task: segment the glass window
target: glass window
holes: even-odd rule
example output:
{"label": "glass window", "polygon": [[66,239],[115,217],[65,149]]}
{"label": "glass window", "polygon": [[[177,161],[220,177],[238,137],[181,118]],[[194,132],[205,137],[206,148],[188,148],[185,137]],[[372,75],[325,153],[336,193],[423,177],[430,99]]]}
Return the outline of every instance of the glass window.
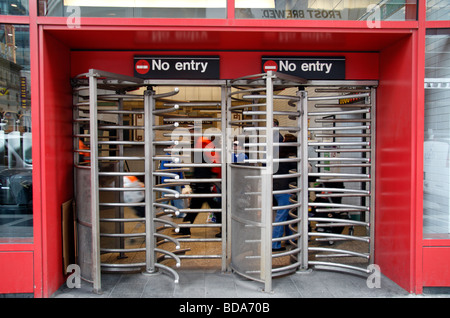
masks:
{"label": "glass window", "polygon": [[426,41],[425,82],[425,116],[424,165],[424,220],[424,238],[448,236],[450,232],[450,29],[427,30]]}
{"label": "glass window", "polygon": [[450,0],[427,0],[427,7],[426,16],[427,20],[450,20]]}
{"label": "glass window", "polygon": [[377,0],[280,0],[235,0],[235,15],[237,19],[294,19],[317,20],[371,20],[375,19],[382,20],[407,20],[416,19],[416,3],[410,0],[406,5],[406,0],[387,0],[383,1]]}
{"label": "glass window", "polygon": [[32,134],[31,119],[30,88],[30,63],[29,26],[21,25],[0,24],[0,242],[28,241],[32,239],[33,233],[32,194],[32,160],[31,151],[32,147],[31,138]]}
{"label": "glass window", "polygon": [[29,13],[29,8],[28,6],[29,0],[0,0],[0,14],[3,15],[28,15]]}
{"label": "glass window", "polygon": [[137,17],[160,18],[226,18],[226,8],[227,0],[178,0],[174,1],[160,0],[136,0],[132,1],[114,0],[39,0],[39,14],[47,16],[87,17]]}

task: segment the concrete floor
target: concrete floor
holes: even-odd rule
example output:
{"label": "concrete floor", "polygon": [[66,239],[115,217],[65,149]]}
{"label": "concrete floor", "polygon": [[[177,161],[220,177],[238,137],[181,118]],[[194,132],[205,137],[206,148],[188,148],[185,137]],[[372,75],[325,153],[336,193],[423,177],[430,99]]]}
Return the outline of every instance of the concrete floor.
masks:
{"label": "concrete floor", "polygon": [[443,293],[437,294],[412,295],[384,276],[381,275],[380,288],[369,288],[365,277],[332,271],[316,270],[305,273],[298,273],[273,279],[273,289],[270,293],[263,291],[264,284],[249,280],[235,273],[222,272],[214,269],[179,269],[180,283],[174,283],[173,277],[168,274],[162,272],[155,275],[147,275],[139,273],[133,274],[102,274],[102,292],[98,294],[92,292],[92,284],[82,281],[81,288],[69,288],[65,284],[51,297],[55,298],[184,298],[191,299],[220,298],[224,299],[255,298],[372,298],[427,297],[450,297],[450,294]]}

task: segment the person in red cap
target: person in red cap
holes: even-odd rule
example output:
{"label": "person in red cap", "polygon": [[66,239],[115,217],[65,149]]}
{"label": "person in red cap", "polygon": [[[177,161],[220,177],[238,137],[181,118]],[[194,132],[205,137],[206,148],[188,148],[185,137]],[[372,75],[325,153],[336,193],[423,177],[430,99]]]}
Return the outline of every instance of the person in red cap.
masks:
{"label": "person in red cap", "polygon": [[[193,174],[194,178],[202,179],[217,178],[221,177],[221,167],[208,167],[202,166],[200,167],[194,167]],[[209,205],[211,209],[221,209],[221,205],[220,200],[214,200],[214,198],[208,197],[192,197],[190,204],[190,209],[200,209],[205,201]],[[212,182],[199,182],[191,184],[191,187],[194,194],[207,194],[211,193],[214,185]],[[210,150],[202,152],[202,163],[220,163],[220,153]],[[214,143],[209,139],[201,135],[197,140],[195,144],[195,149],[214,149],[215,147]],[[194,223],[195,220],[198,214],[196,211],[191,213],[187,213],[183,220],[185,222]],[[185,235],[190,235],[190,228],[181,228],[178,234]],[[221,215],[220,213],[216,215],[217,223],[221,223]]]}

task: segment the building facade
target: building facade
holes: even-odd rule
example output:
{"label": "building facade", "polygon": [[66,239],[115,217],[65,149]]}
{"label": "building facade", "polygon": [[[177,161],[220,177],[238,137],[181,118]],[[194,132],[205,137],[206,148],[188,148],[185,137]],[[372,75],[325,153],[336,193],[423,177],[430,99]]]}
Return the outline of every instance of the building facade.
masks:
{"label": "building facade", "polygon": [[70,80],[92,68],[129,76],[135,76],[134,56],[218,56],[220,60],[220,79],[226,80],[261,72],[263,56],[306,57],[345,57],[345,81],[378,80],[376,124],[376,167],[374,263],[380,266],[382,273],[411,293],[421,294],[426,287],[450,287],[450,191],[449,149],[450,127],[449,80],[450,4],[449,0],[357,1],[246,1],[232,0],[210,1],[181,1],[171,7],[159,1],[106,1],[16,0],[0,2],[0,63],[0,157],[1,192],[0,214],[0,294],[32,294],[36,297],[50,297],[65,281],[62,229],[62,206],[74,197],[73,112],[73,91]]}

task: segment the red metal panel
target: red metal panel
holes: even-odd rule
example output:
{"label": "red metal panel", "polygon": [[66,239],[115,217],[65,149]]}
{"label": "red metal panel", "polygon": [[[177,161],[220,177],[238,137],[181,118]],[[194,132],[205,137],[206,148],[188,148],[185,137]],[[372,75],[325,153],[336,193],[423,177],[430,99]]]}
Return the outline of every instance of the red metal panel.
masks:
{"label": "red metal panel", "polygon": [[403,37],[410,35],[409,30],[371,29],[366,28],[361,30],[332,28],[328,29],[319,28],[299,30],[292,24],[286,24],[291,27],[269,29],[260,27],[207,28],[162,26],[154,27],[137,27],[133,29],[125,26],[119,27],[82,26],[81,28],[71,28],[55,26],[45,26],[46,30],[72,49],[107,50],[193,50],[264,51],[292,51],[296,52],[307,51],[376,52],[396,42]]}
{"label": "red metal panel", "polygon": [[424,247],[423,250],[423,287],[446,287],[450,286],[450,246],[444,246],[440,247]]}
{"label": "red metal panel", "polygon": [[42,268],[43,284],[43,297],[48,297],[62,285],[63,281],[61,224],[61,204],[73,197],[73,153],[72,148],[73,144],[72,135],[72,89],[70,83],[70,52],[69,48],[49,35],[43,33],[41,39],[40,56],[40,123],[41,127],[39,136],[41,147],[41,186],[42,212],[42,252],[43,264]]}
{"label": "red metal panel", "polygon": [[34,289],[33,268],[33,252],[0,252],[0,294],[9,293],[7,294],[16,293],[33,293]]}
{"label": "red metal panel", "polygon": [[332,53],[278,52],[274,51],[268,52],[213,52],[215,53],[196,51],[186,51],[169,52],[171,51],[135,52],[130,51],[122,52],[96,51],[75,51],[71,53],[71,70],[72,76],[87,72],[90,68],[94,68],[115,73],[133,76],[133,57],[135,54],[144,55],[206,55],[208,54],[219,55],[221,60],[221,79],[230,79],[251,74],[256,74],[261,72],[261,56],[266,55],[293,56],[324,56],[337,55],[346,57],[346,78],[353,80],[378,79],[378,53]]}
{"label": "red metal panel", "polygon": [[413,274],[414,266],[413,234],[415,213],[414,206],[414,192],[415,188],[414,179],[415,172],[412,158],[415,147],[413,135],[416,134],[416,128],[413,120],[416,109],[412,102],[415,93],[414,64],[412,51],[413,47],[413,36],[395,44],[380,53],[380,84],[377,94],[377,106],[376,147],[377,151],[376,180],[375,263],[380,266],[382,272],[408,291],[412,290],[411,278]]}

